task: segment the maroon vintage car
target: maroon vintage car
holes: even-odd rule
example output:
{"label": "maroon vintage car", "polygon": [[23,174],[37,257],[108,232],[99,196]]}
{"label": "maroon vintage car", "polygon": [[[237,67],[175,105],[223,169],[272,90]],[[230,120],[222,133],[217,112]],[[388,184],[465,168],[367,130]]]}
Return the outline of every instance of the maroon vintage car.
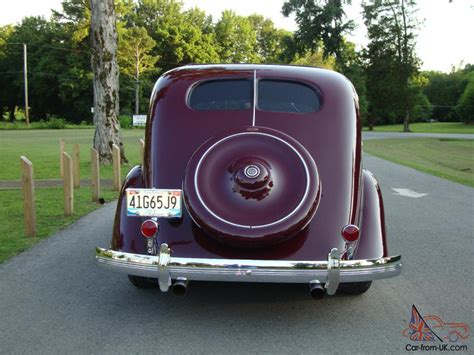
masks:
{"label": "maroon vintage car", "polygon": [[176,294],[185,293],[189,281],[210,281],[307,283],[314,298],[335,294],[338,289],[353,294],[365,292],[373,280],[398,276],[401,270],[401,256],[388,256],[382,197],[377,181],[371,173],[362,169],[361,128],[357,95],[352,85],[344,76],[332,71],[306,67],[262,65],[190,65],[169,71],[158,80],[153,91],[146,130],[144,165],[133,168],[126,178],[118,204],[110,249],[96,248],[96,261],[100,266],[127,274],[134,285],[140,287],[159,286],[162,291],[173,290]]}

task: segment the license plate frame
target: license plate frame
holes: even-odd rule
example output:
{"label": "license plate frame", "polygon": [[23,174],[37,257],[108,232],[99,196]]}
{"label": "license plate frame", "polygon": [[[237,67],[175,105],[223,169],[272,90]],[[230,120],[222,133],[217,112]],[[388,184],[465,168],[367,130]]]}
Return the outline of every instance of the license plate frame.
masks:
{"label": "license plate frame", "polygon": [[154,189],[132,188],[126,188],[126,200],[127,216],[134,217],[151,217],[174,218],[182,218],[182,190],[178,189]]}

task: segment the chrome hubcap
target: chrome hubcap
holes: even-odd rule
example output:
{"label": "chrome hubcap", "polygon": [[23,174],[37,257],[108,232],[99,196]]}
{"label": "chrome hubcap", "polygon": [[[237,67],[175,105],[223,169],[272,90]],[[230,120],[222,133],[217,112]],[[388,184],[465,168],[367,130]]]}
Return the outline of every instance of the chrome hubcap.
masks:
{"label": "chrome hubcap", "polygon": [[255,165],[249,165],[244,169],[244,173],[247,178],[255,178],[259,176],[260,174],[260,168]]}

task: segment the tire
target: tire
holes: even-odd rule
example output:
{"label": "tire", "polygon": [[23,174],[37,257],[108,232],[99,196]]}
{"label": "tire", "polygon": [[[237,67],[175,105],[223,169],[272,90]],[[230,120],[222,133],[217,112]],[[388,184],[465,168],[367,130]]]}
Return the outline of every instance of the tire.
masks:
{"label": "tire", "polygon": [[346,294],[357,295],[362,294],[369,290],[370,286],[371,288],[372,281],[366,281],[368,282],[363,282],[345,283],[341,284],[339,288],[340,291]]}
{"label": "tire", "polygon": [[134,286],[138,288],[145,289],[157,288],[158,286],[158,280],[155,278],[151,278],[143,277],[132,275],[128,275],[129,280]]}

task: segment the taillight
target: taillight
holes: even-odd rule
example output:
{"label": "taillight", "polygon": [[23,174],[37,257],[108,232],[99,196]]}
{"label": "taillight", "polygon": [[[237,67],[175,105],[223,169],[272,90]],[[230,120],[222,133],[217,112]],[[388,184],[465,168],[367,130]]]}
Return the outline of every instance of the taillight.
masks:
{"label": "taillight", "polygon": [[153,220],[149,219],[143,222],[141,226],[141,232],[143,236],[147,238],[151,238],[155,236],[159,230],[159,226],[157,222]]}
{"label": "taillight", "polygon": [[348,225],[347,225],[342,229],[341,234],[343,238],[346,242],[355,242],[359,237],[360,232],[358,227],[354,225],[350,224]]}

